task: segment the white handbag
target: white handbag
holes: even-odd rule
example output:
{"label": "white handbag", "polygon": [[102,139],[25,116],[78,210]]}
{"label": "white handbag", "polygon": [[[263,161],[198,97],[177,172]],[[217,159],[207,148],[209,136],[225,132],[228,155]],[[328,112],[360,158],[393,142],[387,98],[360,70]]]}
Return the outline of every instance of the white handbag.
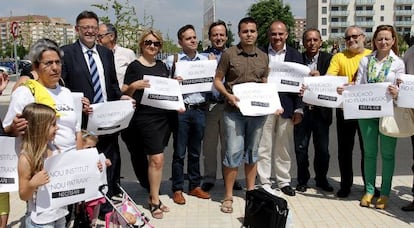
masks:
{"label": "white handbag", "polygon": [[379,131],[383,134],[391,137],[395,137],[399,138],[408,137],[414,135],[414,114],[413,109],[405,108],[394,106],[394,116],[389,116],[380,118],[379,127]]}

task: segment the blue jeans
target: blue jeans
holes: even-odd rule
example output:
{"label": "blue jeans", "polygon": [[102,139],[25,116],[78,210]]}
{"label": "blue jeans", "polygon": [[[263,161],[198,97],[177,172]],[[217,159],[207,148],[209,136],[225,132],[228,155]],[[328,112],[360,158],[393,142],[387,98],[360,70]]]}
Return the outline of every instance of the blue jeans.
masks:
{"label": "blue jeans", "polygon": [[63,217],[53,222],[45,224],[37,224],[32,221],[29,214],[28,216],[27,214],[26,218],[26,222],[25,220],[26,226],[24,227],[29,228],[65,228],[66,226],[66,221],[65,217]]}
{"label": "blue jeans", "polygon": [[200,168],[200,164],[201,144],[203,139],[205,126],[206,110],[203,108],[197,107],[199,108],[189,108],[183,113],[178,115],[178,130],[173,134],[174,142],[174,149],[172,165],[172,191],[183,191],[184,179],[184,160],[187,151],[188,153],[187,170],[189,182],[189,191],[200,186],[201,179]]}
{"label": "blue jeans", "polygon": [[258,150],[260,139],[262,135],[263,127],[266,117],[267,116],[256,116],[252,117],[248,116],[244,116],[239,112],[232,112],[224,111],[224,125],[227,138],[227,148],[224,160],[223,161],[223,165],[230,168],[235,168],[241,165],[243,159],[246,164],[252,164],[256,163],[258,156]]}

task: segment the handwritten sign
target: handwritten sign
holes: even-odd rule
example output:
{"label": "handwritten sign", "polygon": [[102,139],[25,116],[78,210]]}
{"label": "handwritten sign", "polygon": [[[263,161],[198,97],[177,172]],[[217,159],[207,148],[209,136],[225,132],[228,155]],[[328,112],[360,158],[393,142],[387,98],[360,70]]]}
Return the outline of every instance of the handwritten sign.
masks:
{"label": "handwritten sign", "polygon": [[180,61],[176,62],[176,75],[180,76],[184,79],[181,83],[181,88],[182,94],[186,94],[190,93],[212,91],[213,82],[217,65],[217,60],[202,60],[200,61]]}
{"label": "handwritten sign", "polygon": [[414,103],[412,99],[413,99],[414,95],[414,75],[406,74],[400,74],[400,77],[403,82],[399,85],[399,93],[397,101],[397,106],[407,108],[414,108]]}
{"label": "handwritten sign", "polygon": [[319,106],[325,107],[336,108],[341,106],[342,102],[342,95],[337,94],[336,88],[343,85],[348,82],[347,77],[329,76],[318,76],[314,77],[304,77],[304,84],[306,88],[303,95],[303,101],[306,103]]}
{"label": "handwritten sign", "polygon": [[121,130],[127,127],[133,115],[134,111],[133,105],[131,100],[117,100],[119,101],[114,101],[92,104],[91,106],[93,109],[93,113],[89,115],[87,130],[92,132],[97,135],[111,134]]}
{"label": "handwritten sign", "polygon": [[95,147],[87,150],[78,151],[74,150],[53,156],[45,160],[44,166],[48,173],[51,181],[38,189],[36,199],[36,211],[40,212],[51,209],[57,208],[94,197],[97,193],[100,182],[100,172],[97,166],[98,159],[98,153]]}
{"label": "handwritten sign", "polygon": [[141,101],[141,104],[163,109],[170,110],[174,110],[185,109],[184,102],[183,104],[183,99],[180,86],[178,81],[174,79],[165,78],[149,75],[144,75],[144,80],[149,80],[150,88],[145,88]]}
{"label": "handwritten sign", "polygon": [[1,150],[0,151],[0,192],[13,192],[18,191],[18,173],[17,169],[18,159],[18,150],[16,141],[16,137],[11,137],[1,136],[0,139]]}
{"label": "handwritten sign", "polygon": [[251,82],[247,83],[238,84],[233,86],[233,91],[234,95],[238,97],[240,101],[237,104],[240,110],[244,116],[261,116],[275,113],[277,109],[282,109],[277,89],[276,88],[276,84],[270,83],[255,83]]}
{"label": "handwritten sign", "polygon": [[276,83],[279,92],[291,92],[298,93],[303,83],[303,78],[309,76],[310,70],[308,66],[296,63],[290,62],[270,62],[269,64],[270,70],[268,80],[269,83]]}
{"label": "handwritten sign", "polygon": [[344,119],[356,119],[375,118],[387,116],[393,116],[393,100],[391,96],[387,91],[387,87],[391,84],[389,83],[371,83],[369,84],[364,84],[349,86],[345,87],[343,94],[343,99]]}

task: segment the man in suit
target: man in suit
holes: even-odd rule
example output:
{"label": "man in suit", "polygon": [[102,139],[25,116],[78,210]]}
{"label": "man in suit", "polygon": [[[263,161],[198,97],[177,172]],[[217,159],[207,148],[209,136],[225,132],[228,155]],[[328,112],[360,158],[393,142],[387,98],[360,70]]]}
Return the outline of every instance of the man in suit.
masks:
{"label": "man in suit", "polygon": [[[280,101],[284,111],[282,115],[278,116],[272,115],[268,115],[263,128],[263,133],[259,145],[259,157],[257,165],[257,171],[259,183],[265,187],[271,187],[271,179],[272,169],[274,169],[278,186],[284,194],[291,196],[295,196],[295,190],[290,186],[291,178],[290,174],[291,160],[289,153],[293,151],[293,126],[301,122],[303,111],[303,104],[301,98],[298,93],[279,92]],[[289,33],[286,24],[278,20],[271,23],[268,33],[270,43],[265,51],[268,53],[269,61],[290,62],[303,63],[303,59],[301,54],[297,50],[286,45],[286,41]]]}
{"label": "man in suit", "polygon": [[[62,75],[65,85],[68,88],[73,92],[83,92],[84,95],[83,104],[82,128],[86,128],[88,114],[94,111],[88,106],[101,94],[98,102],[113,101],[121,99],[131,99],[129,96],[122,95],[118,83],[115,69],[114,56],[112,51],[100,45],[96,45],[96,41],[99,27],[98,26],[99,20],[96,14],[90,11],[83,11],[77,16],[75,28],[79,38],[75,43],[61,47],[65,54],[63,58]],[[108,196],[112,197],[117,189],[116,185],[120,175],[120,155],[117,134],[99,136],[99,141],[97,145],[98,151],[105,154],[106,157],[111,160],[112,165],[107,169],[108,191]],[[95,89],[93,84],[90,70],[89,59],[90,49],[92,52],[92,56],[95,62],[99,76],[100,91]],[[103,207],[101,214],[109,211],[111,207]]]}
{"label": "man in suit", "polygon": [[[307,188],[308,188],[307,183],[310,178],[309,168],[308,150],[311,134],[313,135],[314,151],[315,155],[314,160],[314,165],[316,186],[321,189],[328,192],[332,192],[333,188],[329,183],[326,176],[328,171],[330,155],[329,154],[329,128],[332,122],[332,109],[330,108],[304,104],[304,114],[302,122],[294,126],[294,137],[297,168],[297,178],[298,184],[295,191],[306,192]],[[325,52],[320,51],[322,41],[319,29],[311,28],[305,31],[303,35],[303,44],[306,50],[303,54],[304,63],[311,69],[310,76],[316,76],[325,75],[330,63],[332,55]]]}

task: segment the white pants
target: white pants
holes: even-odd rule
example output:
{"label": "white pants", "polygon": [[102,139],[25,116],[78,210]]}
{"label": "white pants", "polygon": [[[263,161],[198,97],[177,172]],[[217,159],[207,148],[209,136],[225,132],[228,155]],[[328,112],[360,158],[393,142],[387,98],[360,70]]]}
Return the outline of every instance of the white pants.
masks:
{"label": "white pants", "polygon": [[290,169],[291,165],[291,159],[289,153],[293,148],[294,143],[293,132],[293,123],[291,119],[285,119],[280,116],[268,115],[263,128],[263,133],[259,145],[257,168],[257,172],[259,184],[271,184],[270,179],[272,175],[272,172],[274,172],[277,182],[279,188],[289,186],[291,181]]}

